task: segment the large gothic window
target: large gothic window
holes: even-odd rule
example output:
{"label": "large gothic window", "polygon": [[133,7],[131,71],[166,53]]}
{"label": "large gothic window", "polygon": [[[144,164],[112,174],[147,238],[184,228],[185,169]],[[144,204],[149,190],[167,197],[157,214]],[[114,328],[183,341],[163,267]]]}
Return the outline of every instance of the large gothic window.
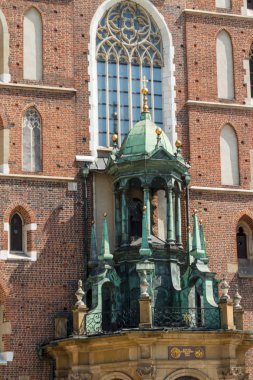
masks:
{"label": "large gothic window", "polygon": [[161,74],[163,63],[162,51],[163,51],[161,34],[156,24],[150,15],[141,6],[132,2],[124,1],[118,3],[107,11],[99,23],[97,31],[97,48],[96,55],[97,59],[98,81],[98,113],[99,135],[99,145],[105,147],[111,146],[111,137],[114,132],[118,133],[120,145],[129,130],[140,118],[142,103],[140,92],[142,85],[141,79],[145,76],[148,80],[148,87],[150,92],[149,99],[149,103],[153,119],[156,124],[162,126],[163,122],[162,111],[162,79]]}
{"label": "large gothic window", "polygon": [[34,172],[42,170],[41,155],[41,119],[39,114],[36,109],[33,107],[27,110],[24,116],[23,123],[23,170],[28,171]]}

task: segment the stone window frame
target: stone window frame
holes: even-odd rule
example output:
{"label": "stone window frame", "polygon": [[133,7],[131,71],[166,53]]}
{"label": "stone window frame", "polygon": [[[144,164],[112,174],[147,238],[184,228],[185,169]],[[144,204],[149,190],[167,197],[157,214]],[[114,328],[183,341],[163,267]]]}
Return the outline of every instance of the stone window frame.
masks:
{"label": "stone window frame", "polygon": [[[25,209],[23,213],[19,208],[20,207],[15,207],[9,214],[8,221],[4,222],[4,231],[5,237],[7,234],[7,246],[4,247],[5,249],[0,250],[0,260],[14,260],[29,261],[33,261],[31,262],[37,261],[37,251],[35,250],[29,249],[28,242],[27,244],[28,238],[28,232],[37,231],[37,224],[27,220],[24,214],[26,210]],[[10,250],[10,229],[11,231],[10,225],[11,219],[14,214],[18,214],[23,222],[23,231],[22,229],[23,237],[23,252],[14,252]]]}
{"label": "stone window frame", "polygon": [[[172,35],[163,16],[153,4],[144,0],[135,0],[135,2],[145,9],[152,16],[162,35],[164,67],[162,72],[163,94],[163,115],[164,131],[169,137],[173,147],[177,138],[176,129],[176,106],[175,99],[176,95],[175,86],[175,75],[174,52],[174,47],[172,41]],[[119,1],[115,0],[106,0],[98,8],[94,15],[90,25],[90,38],[88,60],[88,71],[90,79],[89,84],[89,89],[90,95],[89,99],[90,109],[89,113],[90,127],[90,148],[91,152],[94,157],[98,157],[98,98],[97,71],[96,48],[96,37],[98,24],[108,9],[115,5]]]}

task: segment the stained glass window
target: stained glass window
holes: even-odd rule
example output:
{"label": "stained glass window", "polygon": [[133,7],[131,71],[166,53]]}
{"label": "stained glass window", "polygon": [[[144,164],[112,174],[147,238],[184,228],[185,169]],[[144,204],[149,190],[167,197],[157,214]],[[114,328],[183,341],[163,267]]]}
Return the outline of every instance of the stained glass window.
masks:
{"label": "stained glass window", "polygon": [[23,123],[23,170],[33,172],[40,171],[42,166],[41,163],[41,119],[39,114],[36,109],[32,107],[27,110],[24,116]]}
{"label": "stained glass window", "polygon": [[99,146],[111,146],[111,137],[113,133],[118,133],[120,145],[129,130],[140,118],[142,103],[142,99],[140,92],[142,85],[141,77],[145,76],[149,80],[148,87],[150,92],[149,97],[149,104],[153,120],[157,125],[162,126],[163,122],[162,111],[162,80],[161,73],[163,64],[162,47],[162,40],[160,32],[152,17],[140,6],[134,2],[124,1],[118,3],[107,11],[103,18],[100,21],[97,31],[97,59],[98,81],[98,114],[99,136]]}

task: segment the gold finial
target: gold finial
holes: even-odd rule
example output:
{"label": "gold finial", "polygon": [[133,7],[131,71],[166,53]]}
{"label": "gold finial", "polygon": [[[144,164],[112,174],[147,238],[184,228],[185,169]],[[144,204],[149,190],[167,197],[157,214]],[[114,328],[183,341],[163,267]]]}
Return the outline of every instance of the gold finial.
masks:
{"label": "gold finial", "polygon": [[159,127],[157,127],[155,131],[158,137],[159,136],[160,136],[162,132],[162,129]]}
{"label": "gold finial", "polygon": [[147,96],[149,91],[148,90],[147,86],[146,88],[146,83],[149,81],[145,78],[147,77],[145,75],[142,80],[143,84],[143,88],[142,88],[141,92],[143,95],[143,112],[147,112],[149,111],[148,102]]}
{"label": "gold finial", "polygon": [[187,226],[187,230],[190,231],[191,227],[189,226]]}
{"label": "gold finial", "polygon": [[182,146],[182,142],[180,140],[176,140],[175,144],[176,148],[181,148]]}
{"label": "gold finial", "polygon": [[196,209],[194,209],[194,214],[197,214],[198,212],[198,210]]}
{"label": "gold finial", "polygon": [[144,204],[143,209],[144,213],[145,212],[147,208]]}
{"label": "gold finial", "polygon": [[201,219],[199,223],[200,223],[201,226],[203,224],[203,220]]}
{"label": "gold finial", "polygon": [[107,213],[105,211],[103,216],[106,218],[107,217]]}
{"label": "gold finial", "polygon": [[117,134],[113,134],[112,139],[113,142],[116,143],[118,139],[118,135]]}
{"label": "gold finial", "polygon": [[95,224],[95,220],[92,220],[91,224],[94,225]]}

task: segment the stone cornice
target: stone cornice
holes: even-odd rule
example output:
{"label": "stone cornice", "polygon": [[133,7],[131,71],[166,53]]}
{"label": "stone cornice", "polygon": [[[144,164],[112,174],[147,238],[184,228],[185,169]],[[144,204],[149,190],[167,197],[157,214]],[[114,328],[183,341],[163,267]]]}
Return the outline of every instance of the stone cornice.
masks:
{"label": "stone cornice", "polygon": [[34,84],[13,83],[4,83],[0,82],[0,89],[18,89],[36,91],[40,91],[58,93],[70,93],[74,94],[78,91],[74,88],[60,87],[54,86],[50,86]]}
{"label": "stone cornice", "polygon": [[252,111],[253,109],[253,105],[240,104],[232,103],[213,102],[204,101],[188,100],[186,103],[187,106],[198,106],[210,108],[214,108],[233,109],[244,110],[248,110]]}
{"label": "stone cornice", "polygon": [[219,12],[208,11],[193,9],[185,9],[184,12],[185,14],[194,15],[205,16],[221,18],[234,19],[242,20],[253,21],[253,17],[248,15],[235,14]]}
{"label": "stone cornice", "polygon": [[191,186],[190,189],[192,191],[210,192],[221,193],[228,193],[245,195],[249,195],[253,196],[253,190],[244,189],[238,188],[231,188],[217,187],[213,187],[195,186]]}

